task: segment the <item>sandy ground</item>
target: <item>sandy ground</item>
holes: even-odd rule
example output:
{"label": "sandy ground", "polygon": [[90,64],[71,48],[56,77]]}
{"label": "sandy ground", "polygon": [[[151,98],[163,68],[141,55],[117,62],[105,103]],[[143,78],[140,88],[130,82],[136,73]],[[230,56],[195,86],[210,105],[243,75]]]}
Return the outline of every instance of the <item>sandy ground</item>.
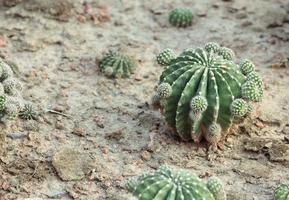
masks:
{"label": "sandy ground", "polygon": [[[197,0],[159,0],[118,0],[92,0],[84,10],[83,1],[0,0],[0,56],[16,64],[19,68],[20,78],[25,85],[24,96],[38,107],[40,114],[38,121],[27,121],[17,120],[14,125],[3,127],[0,136],[0,199],[94,199],[124,200],[130,198],[124,187],[126,180],[147,170],[152,170],[165,163],[176,168],[185,168],[193,171],[205,179],[212,175],[220,177],[225,183],[229,200],[271,200],[273,190],[279,183],[289,181],[289,62],[289,5],[287,0],[258,0],[254,1],[240,0],[231,1]],[[179,53],[186,48],[202,46],[209,41],[216,41],[233,49],[237,55],[237,59],[248,58],[253,60],[264,79],[266,87],[264,100],[259,106],[259,114],[249,119],[237,129],[227,141],[224,150],[209,154],[205,145],[197,145],[180,141],[175,134],[168,131],[164,120],[160,113],[148,105],[162,68],[155,63],[155,55],[168,46]],[[137,60],[139,65],[135,74],[129,79],[112,80],[103,76],[98,67],[98,62],[108,49],[120,49]],[[170,26],[168,22],[168,12],[175,7],[189,7],[195,14],[193,26],[185,29],[178,29]],[[62,114],[47,112],[52,109]]]}

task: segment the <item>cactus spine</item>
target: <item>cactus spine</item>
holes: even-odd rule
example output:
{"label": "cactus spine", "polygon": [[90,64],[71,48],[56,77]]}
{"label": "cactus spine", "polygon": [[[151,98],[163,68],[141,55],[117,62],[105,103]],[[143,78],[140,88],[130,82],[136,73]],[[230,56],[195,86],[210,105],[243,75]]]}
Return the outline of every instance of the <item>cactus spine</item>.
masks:
{"label": "cactus spine", "polygon": [[184,170],[179,171],[175,172],[166,166],[163,166],[153,173],[147,173],[143,175],[136,180],[129,181],[127,185],[130,192],[140,200],[176,200],[180,199],[185,200],[199,199],[206,200],[226,200],[226,195],[225,195],[223,186],[218,179],[214,179],[214,181],[209,181],[207,185],[200,179],[194,174]]}
{"label": "cactus spine", "polygon": [[114,78],[128,78],[134,71],[137,65],[136,64],[134,60],[127,56],[116,52],[109,51],[100,62],[100,67],[102,71],[106,76]]}
{"label": "cactus spine", "polygon": [[253,110],[251,102],[257,102],[261,101],[263,94],[263,85],[261,77],[251,68],[254,66],[251,61],[244,60],[239,67],[234,61],[234,51],[225,47],[221,47],[216,43],[207,43],[204,48],[190,49],[185,51],[177,57],[170,60],[170,61],[160,77],[158,88],[154,98],[154,104],[160,107],[169,126],[176,130],[178,134],[182,139],[187,140],[193,139],[197,143],[204,137],[208,142],[215,144],[225,136],[232,124],[247,116]]}

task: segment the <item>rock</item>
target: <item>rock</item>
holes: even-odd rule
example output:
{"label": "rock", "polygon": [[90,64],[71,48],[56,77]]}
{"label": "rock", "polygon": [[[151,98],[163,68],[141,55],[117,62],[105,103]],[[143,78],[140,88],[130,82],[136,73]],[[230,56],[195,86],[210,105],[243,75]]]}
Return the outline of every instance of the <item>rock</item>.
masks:
{"label": "rock", "polygon": [[56,170],[60,178],[65,181],[79,180],[83,179],[88,172],[92,165],[93,161],[89,154],[81,151],[77,149],[68,147],[65,147],[61,149],[53,156],[52,163],[52,164]]}
{"label": "rock", "polygon": [[257,161],[253,160],[245,160],[240,163],[240,165],[235,170],[239,172],[245,176],[249,176],[257,178],[267,178],[269,177],[271,173],[271,169],[265,165]]}
{"label": "rock", "polygon": [[7,134],[7,137],[11,138],[13,140],[18,139],[22,139],[27,137],[27,134],[19,132],[13,132],[15,133],[11,133]]}
{"label": "rock", "polygon": [[272,161],[280,162],[284,162],[289,163],[289,145],[287,144],[285,144],[280,141],[278,142],[273,142],[272,146],[271,147],[268,151],[269,155],[269,159]]}
{"label": "rock", "polygon": [[151,153],[147,152],[149,151],[145,151],[141,154],[141,158],[146,161],[149,161],[151,158]]}

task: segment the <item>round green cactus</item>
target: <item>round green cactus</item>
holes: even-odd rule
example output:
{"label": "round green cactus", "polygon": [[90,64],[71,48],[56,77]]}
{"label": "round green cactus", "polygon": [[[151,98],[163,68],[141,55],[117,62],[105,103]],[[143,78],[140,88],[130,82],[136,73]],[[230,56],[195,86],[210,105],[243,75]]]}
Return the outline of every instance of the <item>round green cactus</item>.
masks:
{"label": "round green cactus", "polygon": [[169,15],[169,22],[174,26],[178,27],[182,27],[184,28],[192,25],[193,16],[192,11],[186,8],[178,8],[173,10],[172,10]]}
{"label": "round green cactus", "polygon": [[167,48],[168,49],[163,50],[157,57],[157,60],[158,64],[165,66],[169,65],[172,60],[176,57],[173,51],[172,50]]}
{"label": "round green cactus", "polygon": [[15,78],[13,76],[13,72],[9,66],[4,61],[0,59],[0,112],[1,120],[5,122],[5,119],[10,119],[8,120],[15,119],[18,115],[19,113],[24,107],[23,99],[21,95],[22,87],[21,83]]}
{"label": "round green cactus", "polygon": [[120,77],[122,78],[126,78],[130,77],[130,74],[132,74],[137,66],[134,60],[127,56],[116,52],[109,51],[100,62],[100,67],[104,74],[109,77],[116,78]]}
{"label": "round green cactus", "polygon": [[243,74],[245,75],[249,74],[249,73],[254,71],[255,66],[254,65],[250,60],[246,59],[242,61],[240,65],[240,69]]}
{"label": "round green cactus", "polygon": [[[252,102],[257,102],[261,100],[263,95],[263,85],[261,77],[254,70],[249,73],[241,71],[239,66],[233,61],[234,55],[233,51],[216,43],[207,43],[204,48],[199,48],[186,50],[168,64],[160,77],[159,84],[159,89],[165,85],[166,90],[162,89],[162,94],[166,98],[159,98],[159,106],[163,112],[168,125],[174,129],[182,139],[187,140],[193,139],[195,142],[199,142],[204,137],[208,142],[217,144],[219,140],[226,136],[231,126],[242,118],[248,116],[248,112],[252,112],[252,106],[248,106]],[[161,94],[158,88],[157,95]]]}
{"label": "round green cactus", "polygon": [[279,185],[275,190],[274,195],[274,200],[289,200],[289,185],[283,184]]}
{"label": "round green cactus", "polygon": [[209,181],[207,185],[200,179],[194,174],[187,171],[183,170],[176,172],[167,167],[168,166],[163,166],[153,173],[146,173],[138,178],[137,180],[133,179],[134,180],[128,182],[127,187],[129,191],[133,193],[133,195],[137,197],[138,200],[176,200],[180,199],[185,200],[199,199],[206,200],[226,200],[226,196],[221,182],[217,178],[215,182]]}
{"label": "round green cactus", "polygon": [[223,183],[222,182],[219,178],[215,177],[211,177],[211,179],[210,177],[207,183],[207,187],[213,195],[216,200],[218,199],[219,200],[226,200],[226,193],[224,189]]}

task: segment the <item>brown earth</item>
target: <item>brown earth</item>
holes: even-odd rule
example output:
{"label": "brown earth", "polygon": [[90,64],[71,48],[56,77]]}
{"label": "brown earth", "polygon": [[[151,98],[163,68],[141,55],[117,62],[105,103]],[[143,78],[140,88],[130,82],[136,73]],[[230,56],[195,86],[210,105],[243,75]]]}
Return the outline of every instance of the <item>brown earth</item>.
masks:
{"label": "brown earth", "polygon": [[[18,66],[20,76],[25,85],[24,96],[38,106],[41,114],[37,121],[25,121],[19,120],[14,124],[2,128],[0,140],[0,199],[96,199],[123,200],[129,198],[124,187],[126,180],[147,170],[152,170],[165,163],[174,167],[190,169],[205,178],[214,174],[223,180],[230,200],[272,200],[272,192],[279,183],[289,181],[289,62],[289,5],[287,0],[258,0],[254,1],[240,0],[229,1],[153,0],[142,1],[92,0],[84,6],[83,1],[31,0],[0,0],[0,56]],[[216,41],[231,48],[236,52],[238,60],[242,58],[252,59],[263,77],[266,87],[264,100],[259,107],[259,115],[247,120],[228,138],[224,150],[208,154],[206,145],[198,146],[189,142],[182,142],[166,128],[165,122],[159,111],[153,109],[148,105],[159,75],[163,69],[155,63],[155,55],[167,46],[179,52],[185,49],[204,45],[207,41]],[[103,76],[97,64],[101,57],[109,49],[120,49],[136,59],[140,65],[137,71],[130,79],[111,80]],[[168,24],[168,12],[175,7],[189,7],[195,14],[193,26],[185,29],[174,28]]]}

